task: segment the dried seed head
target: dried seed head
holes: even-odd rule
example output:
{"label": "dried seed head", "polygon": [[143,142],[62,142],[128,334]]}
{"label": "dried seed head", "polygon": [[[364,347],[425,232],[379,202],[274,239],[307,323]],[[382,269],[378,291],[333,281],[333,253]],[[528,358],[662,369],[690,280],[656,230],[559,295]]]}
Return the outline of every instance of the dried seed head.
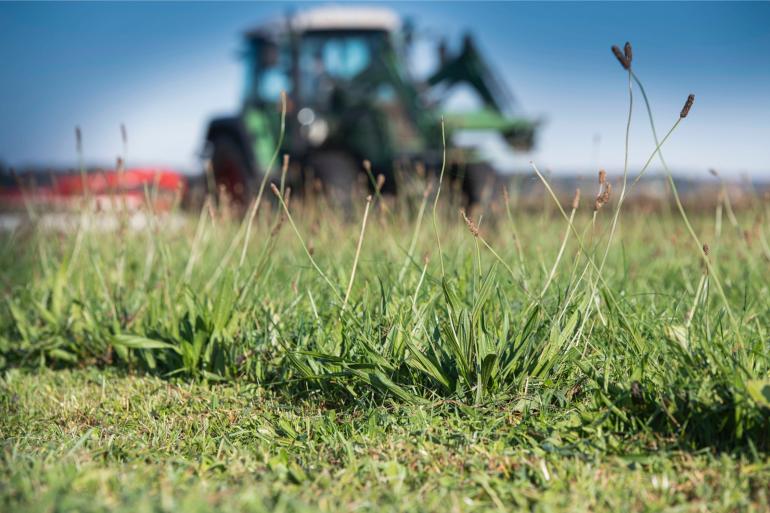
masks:
{"label": "dried seed head", "polygon": [[708,244],[706,243],[704,243],[702,247],[703,251],[705,256],[708,256],[710,251],[710,248]]}
{"label": "dried seed head", "polygon": [[579,205],[580,197],[580,190],[581,189],[577,188],[573,197],[572,204],[572,208],[573,210],[577,210]]}
{"label": "dried seed head", "polygon": [[283,156],[282,167],[282,173],[286,173],[288,171],[289,161],[290,163],[290,158],[288,154],[284,154]]}
{"label": "dried seed head", "polygon": [[365,159],[362,163],[364,168],[367,173],[371,173],[372,168],[371,163],[370,161]]}
{"label": "dried seed head", "polygon": [[612,187],[610,183],[608,181],[605,185],[605,188],[602,196],[605,204],[609,203],[611,194]]}
{"label": "dried seed head", "polygon": [[626,42],[624,46],[624,54],[625,58],[629,65],[630,66],[631,65],[633,56],[632,55],[632,48],[630,42]]}
{"label": "dried seed head", "polygon": [[281,196],[280,192],[278,188],[274,183],[271,183],[270,186],[272,191],[276,197],[280,198]]}
{"label": "dried seed head", "polygon": [[605,181],[602,183],[600,191],[595,200],[594,205],[594,211],[596,212],[606,204],[609,203],[611,191],[612,188],[610,183]]}
{"label": "dried seed head", "polygon": [[618,46],[614,45],[611,48],[613,53],[624,69],[629,70],[630,64],[623,53]]}
{"label": "dried seed head", "polygon": [[376,184],[376,191],[380,191],[385,183],[385,177],[382,173],[377,175]]}
{"label": "dried seed head", "polygon": [[686,118],[694,102],[694,98],[695,98],[694,94],[690,94],[687,99],[682,109],[680,114],[680,118]]}
{"label": "dried seed head", "polygon": [[474,237],[479,237],[479,229],[477,225],[469,218],[468,218],[464,209],[460,209],[460,213],[464,220],[469,230]]}
{"label": "dried seed head", "polygon": [[602,169],[599,172],[598,177],[599,183],[600,185],[604,185],[606,182],[606,171]]}

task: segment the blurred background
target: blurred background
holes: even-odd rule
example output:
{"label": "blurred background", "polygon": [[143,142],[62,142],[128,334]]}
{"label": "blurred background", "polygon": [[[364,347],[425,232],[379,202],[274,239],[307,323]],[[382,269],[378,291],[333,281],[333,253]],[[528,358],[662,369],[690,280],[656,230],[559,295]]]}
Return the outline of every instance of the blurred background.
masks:
{"label": "blurred background", "polygon": [[[496,77],[510,93],[513,113],[539,122],[532,150],[514,152],[499,133],[454,133],[453,142],[477,146],[501,173],[528,172],[530,159],[556,175],[594,174],[599,166],[617,174],[623,167],[623,142],[627,104],[627,77],[610,52],[610,45],[632,41],[634,48],[633,68],[645,84],[662,134],[676,119],[688,92],[697,94],[693,112],[664,150],[669,166],[679,176],[706,177],[710,168],[718,169],[722,176],[770,179],[770,3],[709,2],[705,3],[414,3],[377,3],[394,11],[411,31],[411,44],[406,56],[409,75],[419,84],[439,66],[442,40],[451,56],[461,51],[464,33],[473,33],[476,48]],[[82,155],[86,166],[115,166],[116,155],[124,156],[129,166],[162,166],[187,174],[200,173],[208,121],[215,115],[237,113],[244,101],[244,33],[269,21],[327,4],[293,3],[4,3],[0,4],[0,58],[4,66],[0,88],[0,161],[6,169],[78,167],[74,128],[82,130]],[[637,102],[632,130],[631,169],[639,169],[654,147],[642,104]],[[464,84],[441,96],[442,108],[461,110],[480,106],[478,95]],[[120,128],[124,124],[129,144],[124,148]]]}

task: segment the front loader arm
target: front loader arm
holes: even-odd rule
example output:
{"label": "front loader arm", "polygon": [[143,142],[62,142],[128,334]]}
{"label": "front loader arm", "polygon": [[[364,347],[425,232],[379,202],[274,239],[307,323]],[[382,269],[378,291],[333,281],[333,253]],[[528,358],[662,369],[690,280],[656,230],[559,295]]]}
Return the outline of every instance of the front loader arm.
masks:
{"label": "front loader arm", "polygon": [[479,94],[487,108],[501,113],[510,111],[513,103],[511,94],[497,78],[478,51],[475,44],[470,36],[466,35],[464,39],[462,50],[457,56],[442,63],[440,68],[428,78],[427,82],[431,87],[444,83],[449,87],[462,83],[467,83]]}
{"label": "front loader arm", "polygon": [[478,130],[491,130],[499,132],[514,149],[527,150],[533,146],[535,131],[538,125],[537,121],[510,115],[513,108],[513,96],[483,59],[470,36],[465,36],[461,52],[454,57],[443,61],[439,69],[428,78],[427,82],[430,86],[445,85],[449,88],[461,83],[466,83],[478,93],[484,104],[484,108],[478,112],[462,113],[446,113],[445,117],[452,127],[457,129]]}

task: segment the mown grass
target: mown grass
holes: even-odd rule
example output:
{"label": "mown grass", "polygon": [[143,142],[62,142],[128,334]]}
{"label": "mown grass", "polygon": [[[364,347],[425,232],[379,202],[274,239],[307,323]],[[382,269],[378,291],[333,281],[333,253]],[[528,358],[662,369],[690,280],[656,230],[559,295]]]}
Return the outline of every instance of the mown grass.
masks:
{"label": "mown grass", "polygon": [[148,208],[148,227],[134,231],[118,203],[116,230],[92,229],[102,214],[85,211],[63,233],[34,223],[4,236],[0,259],[6,291],[0,317],[0,355],[3,371],[3,502],[13,509],[189,509],[198,500],[202,509],[408,509],[416,501],[426,510],[473,510],[520,505],[544,510],[657,509],[676,505],[723,510],[767,508],[770,381],[767,224],[770,205],[757,198],[744,212],[733,212],[725,195],[711,212],[688,217],[676,195],[671,209],[645,214],[622,203],[673,132],[672,128],[640,169],[628,168],[609,198],[584,191],[583,205],[554,203],[541,213],[526,213],[501,197],[468,214],[458,213],[449,179],[403,178],[397,199],[351,190],[353,207],[342,213],[325,197],[293,201],[275,186],[277,200],[252,205],[241,222],[227,204],[208,200],[198,215],[176,224]]}
{"label": "mown grass", "polygon": [[416,511],[488,511],[519,507],[540,511],[652,511],[675,508],[693,511],[762,511],[770,507],[767,485],[770,466],[747,455],[730,456],[709,451],[682,451],[666,441],[642,438],[624,439],[603,428],[586,434],[579,414],[570,408],[548,414],[520,415],[503,402],[470,408],[454,402],[410,406],[397,401],[332,404],[318,393],[302,398],[245,384],[210,385],[188,381],[176,383],[149,376],[134,376],[112,370],[87,369],[74,371],[7,372],[3,382],[3,414],[0,424],[5,440],[0,467],[0,503],[5,511]]}

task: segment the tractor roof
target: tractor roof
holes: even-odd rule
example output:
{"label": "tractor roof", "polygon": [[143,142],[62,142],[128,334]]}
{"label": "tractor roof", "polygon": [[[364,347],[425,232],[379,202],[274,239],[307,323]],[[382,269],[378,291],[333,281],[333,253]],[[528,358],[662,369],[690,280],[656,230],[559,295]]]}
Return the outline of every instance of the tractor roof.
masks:
{"label": "tractor roof", "polygon": [[390,32],[397,30],[401,24],[400,17],[393,11],[387,8],[377,7],[333,6],[300,11],[262,24],[246,32],[246,37],[274,37],[286,32],[290,26],[293,31],[300,32],[319,30],[380,30]]}

